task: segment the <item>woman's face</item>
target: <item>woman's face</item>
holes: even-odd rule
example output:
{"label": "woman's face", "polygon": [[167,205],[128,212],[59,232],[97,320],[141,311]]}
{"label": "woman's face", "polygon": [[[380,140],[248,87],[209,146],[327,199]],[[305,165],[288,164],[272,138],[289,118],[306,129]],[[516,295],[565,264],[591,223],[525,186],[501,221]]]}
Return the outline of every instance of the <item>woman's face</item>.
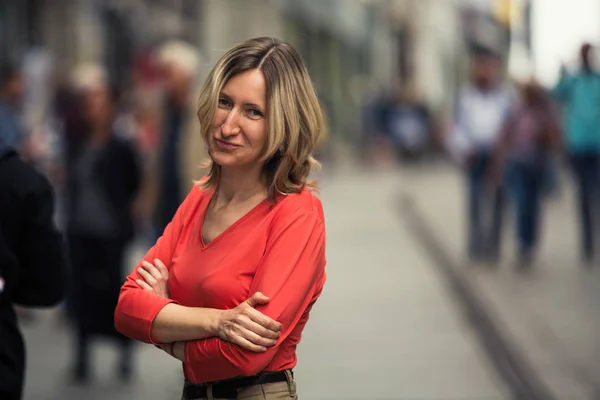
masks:
{"label": "woman's face", "polygon": [[214,120],[209,132],[208,143],[211,157],[214,162],[222,167],[252,167],[258,165],[266,145],[267,137],[267,127],[266,112],[267,108],[266,91],[266,84],[263,74],[260,70],[254,69],[242,73],[231,78],[223,88],[219,96],[217,109]]}

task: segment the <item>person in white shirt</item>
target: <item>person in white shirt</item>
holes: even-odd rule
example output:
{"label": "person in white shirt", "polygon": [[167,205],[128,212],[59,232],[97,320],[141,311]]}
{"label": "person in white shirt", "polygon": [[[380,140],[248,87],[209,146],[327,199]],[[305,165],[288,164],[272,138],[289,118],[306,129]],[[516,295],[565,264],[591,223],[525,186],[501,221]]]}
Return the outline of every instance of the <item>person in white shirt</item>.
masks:
{"label": "person in white shirt", "polygon": [[462,88],[457,99],[454,118],[448,144],[451,155],[461,163],[466,173],[468,193],[468,228],[467,237],[469,258],[474,261],[497,261],[500,252],[501,228],[503,205],[502,185],[493,185],[489,180],[493,154],[503,126],[515,102],[515,97],[510,87],[501,78],[501,61],[499,56],[486,49],[478,49],[473,52],[470,79]]}

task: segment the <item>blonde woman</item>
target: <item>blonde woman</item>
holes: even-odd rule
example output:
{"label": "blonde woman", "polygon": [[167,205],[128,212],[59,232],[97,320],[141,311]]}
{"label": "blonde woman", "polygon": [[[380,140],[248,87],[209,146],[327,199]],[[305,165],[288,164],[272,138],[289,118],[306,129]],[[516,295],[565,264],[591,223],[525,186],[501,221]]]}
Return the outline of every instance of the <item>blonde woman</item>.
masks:
{"label": "blonde woman", "polygon": [[185,378],[183,399],[296,399],[296,391],[292,370],[296,363],[296,349],[311,309],[325,284],[325,227],[321,203],[312,191],[314,184],[307,181],[311,168],[316,163],[311,154],[324,128],[322,111],[307,71],[298,53],[288,44],[272,38],[257,38],[245,42],[228,51],[212,69],[200,95],[198,111],[202,135],[210,154],[210,172],[191,191],[158,241],[129,276],[122,289],[115,315],[115,325],[120,332],[137,340],[158,345],[172,356],[182,361]]}

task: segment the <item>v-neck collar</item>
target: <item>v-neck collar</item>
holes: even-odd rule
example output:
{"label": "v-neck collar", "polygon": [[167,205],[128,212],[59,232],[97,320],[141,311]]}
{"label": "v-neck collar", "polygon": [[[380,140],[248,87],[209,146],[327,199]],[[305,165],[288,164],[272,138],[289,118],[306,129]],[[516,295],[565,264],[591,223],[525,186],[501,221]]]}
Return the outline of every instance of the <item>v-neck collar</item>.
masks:
{"label": "v-neck collar", "polygon": [[205,202],[203,205],[203,211],[200,220],[200,242],[202,249],[206,249],[212,246],[216,242],[217,242],[231,231],[237,226],[254,214],[257,210],[261,209],[264,205],[268,204],[268,198],[263,200],[243,215],[218,235],[209,242],[205,244],[204,233],[204,225],[206,216],[212,199],[216,191],[214,188],[209,190],[209,191],[205,197]]}

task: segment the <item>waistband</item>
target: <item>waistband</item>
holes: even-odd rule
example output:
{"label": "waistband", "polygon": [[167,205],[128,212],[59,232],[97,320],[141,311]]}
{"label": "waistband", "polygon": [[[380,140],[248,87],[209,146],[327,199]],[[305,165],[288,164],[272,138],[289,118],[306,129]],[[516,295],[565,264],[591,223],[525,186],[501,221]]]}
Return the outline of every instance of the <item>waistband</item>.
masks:
{"label": "waistband", "polygon": [[183,390],[183,400],[189,400],[201,398],[208,398],[209,389],[213,398],[218,398],[236,399],[239,389],[251,386],[268,384],[273,383],[284,382],[288,380],[288,374],[293,379],[293,371],[289,370],[274,372],[262,372],[255,376],[235,378],[216,382],[200,384],[194,384],[186,381]]}

